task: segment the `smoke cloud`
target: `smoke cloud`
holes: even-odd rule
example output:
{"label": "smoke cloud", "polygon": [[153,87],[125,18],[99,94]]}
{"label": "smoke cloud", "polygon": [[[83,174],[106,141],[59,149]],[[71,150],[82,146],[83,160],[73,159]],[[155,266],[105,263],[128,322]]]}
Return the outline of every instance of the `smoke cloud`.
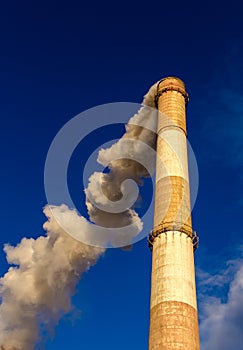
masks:
{"label": "smoke cloud", "polygon": [[[145,97],[143,102],[144,106],[129,121],[126,127],[126,132],[120,140],[109,148],[100,150],[97,161],[105,167],[109,166],[110,172],[107,174],[95,172],[90,178],[88,186],[85,191],[86,195],[86,203],[90,219],[97,224],[106,227],[123,227],[133,225],[137,225],[136,236],[142,229],[142,223],[135,210],[130,209],[137,198],[137,187],[134,183],[141,185],[143,177],[149,177],[153,171],[155,166],[155,155],[156,133],[157,116],[154,110],[147,108],[154,105],[154,91],[155,87],[153,86]],[[129,230],[128,234],[132,234]]]}
{"label": "smoke cloud", "polygon": [[[33,350],[36,342],[41,341],[41,329],[52,331],[62,316],[71,310],[71,298],[75,291],[76,286],[83,273],[96,263],[99,257],[106,252],[104,248],[84,244],[70,236],[67,232],[72,232],[74,237],[80,232],[87,237],[93,234],[91,224],[75,210],[69,208],[65,205],[57,206],[48,205],[43,209],[48,221],[43,226],[47,234],[34,239],[23,238],[17,246],[5,245],[4,250],[10,267],[7,273],[0,279],[0,342],[1,350]],[[90,178],[88,187],[86,191],[86,203],[91,222],[107,228],[122,227],[135,223],[136,230],[132,231],[131,238],[142,230],[142,223],[134,209],[129,206],[137,194],[133,183],[141,185],[143,177],[149,176],[148,170],[137,161],[145,158],[149,168],[153,168],[155,160],[142,144],[155,148],[155,134],[145,127],[156,129],[156,118],[151,118],[151,111],[145,106],[154,107],[154,97],[157,84],[154,84],[144,99],[142,108],[130,119],[123,137],[109,149],[101,150],[98,157],[98,162],[110,168],[109,174],[94,173]],[[119,237],[115,239],[119,245]],[[129,205],[124,205],[124,199]]]}
{"label": "smoke cloud", "polygon": [[[95,264],[99,256],[103,253],[102,249],[85,245],[67,235],[56,221],[50,208],[48,206],[43,210],[48,219],[44,226],[47,231],[46,237],[41,236],[35,240],[23,238],[21,242],[15,247],[6,245],[4,249],[7,255],[8,263],[19,267],[10,267],[8,271],[1,280],[1,295],[2,303],[0,307],[0,329],[2,349],[9,350],[17,349],[22,350],[26,350],[33,349],[35,343],[39,338],[39,326],[41,324],[51,330],[55,325],[63,314],[68,312],[71,308],[70,298],[75,291],[75,287],[83,272],[87,271],[90,267]],[[76,229],[80,229],[80,225],[77,214],[74,210],[70,210],[64,206],[56,207],[73,226],[78,225]]]}

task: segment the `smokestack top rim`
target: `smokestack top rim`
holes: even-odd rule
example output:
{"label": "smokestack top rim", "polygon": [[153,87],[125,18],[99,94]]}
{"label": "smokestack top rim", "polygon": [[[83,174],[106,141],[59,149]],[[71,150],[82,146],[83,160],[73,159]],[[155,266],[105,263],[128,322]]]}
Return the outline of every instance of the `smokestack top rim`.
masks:
{"label": "smokestack top rim", "polygon": [[163,85],[163,89],[165,87],[170,87],[175,85],[176,88],[176,86],[180,88],[181,88],[186,92],[185,84],[180,78],[174,76],[170,76],[160,79],[157,85],[157,91],[159,91],[162,86],[160,85]]}
{"label": "smokestack top rim", "polygon": [[172,76],[167,76],[169,77],[162,78],[157,84],[157,93],[155,96],[154,102],[157,109],[158,107],[158,101],[160,96],[164,93],[168,91],[174,91],[178,92],[184,97],[185,101],[185,105],[187,106],[189,100],[189,96],[186,90],[184,82],[179,78]]}

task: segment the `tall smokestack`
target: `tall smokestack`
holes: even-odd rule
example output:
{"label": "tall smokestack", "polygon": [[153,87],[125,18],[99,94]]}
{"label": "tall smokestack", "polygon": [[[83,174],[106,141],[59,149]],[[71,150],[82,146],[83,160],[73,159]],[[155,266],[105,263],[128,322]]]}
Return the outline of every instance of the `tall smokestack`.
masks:
{"label": "tall smokestack", "polygon": [[156,173],[156,187],[154,221],[154,228],[149,238],[149,245],[152,251],[151,303],[150,308],[150,319],[149,350],[196,350],[200,350],[199,338],[194,266],[194,250],[197,245],[197,235],[192,231],[190,201],[186,133],[186,115],[185,110],[188,100],[188,96],[184,84],[179,78],[169,77],[160,81],[157,86],[157,93],[155,97],[155,102],[158,109],[158,125],[157,156],[164,163],[162,168],[157,160]]}

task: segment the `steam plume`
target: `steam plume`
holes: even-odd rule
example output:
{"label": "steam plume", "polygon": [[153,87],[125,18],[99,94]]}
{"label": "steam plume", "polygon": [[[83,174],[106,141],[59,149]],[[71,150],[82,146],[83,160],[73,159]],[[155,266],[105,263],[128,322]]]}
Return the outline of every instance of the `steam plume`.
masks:
{"label": "steam plume", "polygon": [[[71,306],[70,301],[70,296],[75,292],[75,286],[83,272],[89,269],[89,267],[95,264],[97,259],[102,252],[101,249],[85,245],[67,235],[57,223],[50,208],[46,207],[44,212],[48,219],[44,226],[47,231],[47,236],[37,238],[36,240],[23,238],[21,242],[15,247],[6,245],[4,249],[7,255],[8,263],[18,266],[18,268],[10,268],[1,281],[1,293],[2,303],[0,309],[0,331],[2,338],[3,349],[17,349],[26,350],[33,349],[34,344],[39,337],[39,324],[43,324],[50,329],[56,324],[61,315],[69,311]],[[66,216],[66,220],[72,221],[79,225],[77,221],[77,213],[64,206],[61,206],[55,209],[60,211]]]}
{"label": "steam plume", "polygon": [[[52,330],[59,320],[61,316],[71,310],[71,297],[75,292],[75,288],[83,273],[96,263],[106,249],[85,244],[71,237],[64,229],[57,217],[61,218],[69,232],[78,232],[84,230],[84,235],[89,236],[91,225],[75,211],[64,205],[58,207],[48,205],[43,209],[48,221],[43,226],[47,234],[36,239],[23,238],[16,247],[5,245],[4,250],[6,254],[8,263],[12,265],[0,281],[0,342],[1,350],[33,350],[36,342],[40,341],[41,334],[40,329]],[[154,106],[155,83],[150,89],[143,102],[144,106],[131,119],[126,128],[126,132],[122,138],[108,150],[100,150],[98,162],[110,168],[110,174],[102,174],[96,173],[92,175],[86,192],[88,211],[91,221],[104,227],[120,227],[135,222],[137,227],[134,235],[141,231],[142,224],[136,212],[132,209],[126,208],[121,212],[110,212],[100,209],[100,203],[104,206],[112,202],[118,202],[122,199],[123,193],[122,187],[128,178],[141,185],[141,178],[149,175],[145,167],[136,162],[142,152],[144,157],[142,146],[134,145],[130,141],[141,141],[154,148],[155,138],[154,133],[145,129],[149,122],[155,125],[155,120],[151,121],[148,117],[149,113],[145,106]],[[124,157],[124,151],[122,142],[127,139],[127,158]],[[96,188],[100,186],[104,195],[101,200]],[[140,126],[132,125],[138,121]]]}

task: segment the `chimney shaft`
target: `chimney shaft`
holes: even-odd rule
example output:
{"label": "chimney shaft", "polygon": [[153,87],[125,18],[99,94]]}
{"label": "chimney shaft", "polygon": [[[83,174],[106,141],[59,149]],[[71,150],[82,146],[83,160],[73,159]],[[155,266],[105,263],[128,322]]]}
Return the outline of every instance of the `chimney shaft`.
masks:
{"label": "chimney shaft", "polygon": [[200,350],[199,340],[198,319],[196,297],[194,262],[194,245],[196,236],[192,229],[191,218],[186,133],[186,117],[185,108],[189,99],[184,84],[179,78],[169,77],[159,81],[157,89],[156,102],[158,109],[158,130],[156,176],[156,185],[154,217],[154,229],[150,235],[149,242],[152,253],[151,295],[150,316],[149,350]]}

